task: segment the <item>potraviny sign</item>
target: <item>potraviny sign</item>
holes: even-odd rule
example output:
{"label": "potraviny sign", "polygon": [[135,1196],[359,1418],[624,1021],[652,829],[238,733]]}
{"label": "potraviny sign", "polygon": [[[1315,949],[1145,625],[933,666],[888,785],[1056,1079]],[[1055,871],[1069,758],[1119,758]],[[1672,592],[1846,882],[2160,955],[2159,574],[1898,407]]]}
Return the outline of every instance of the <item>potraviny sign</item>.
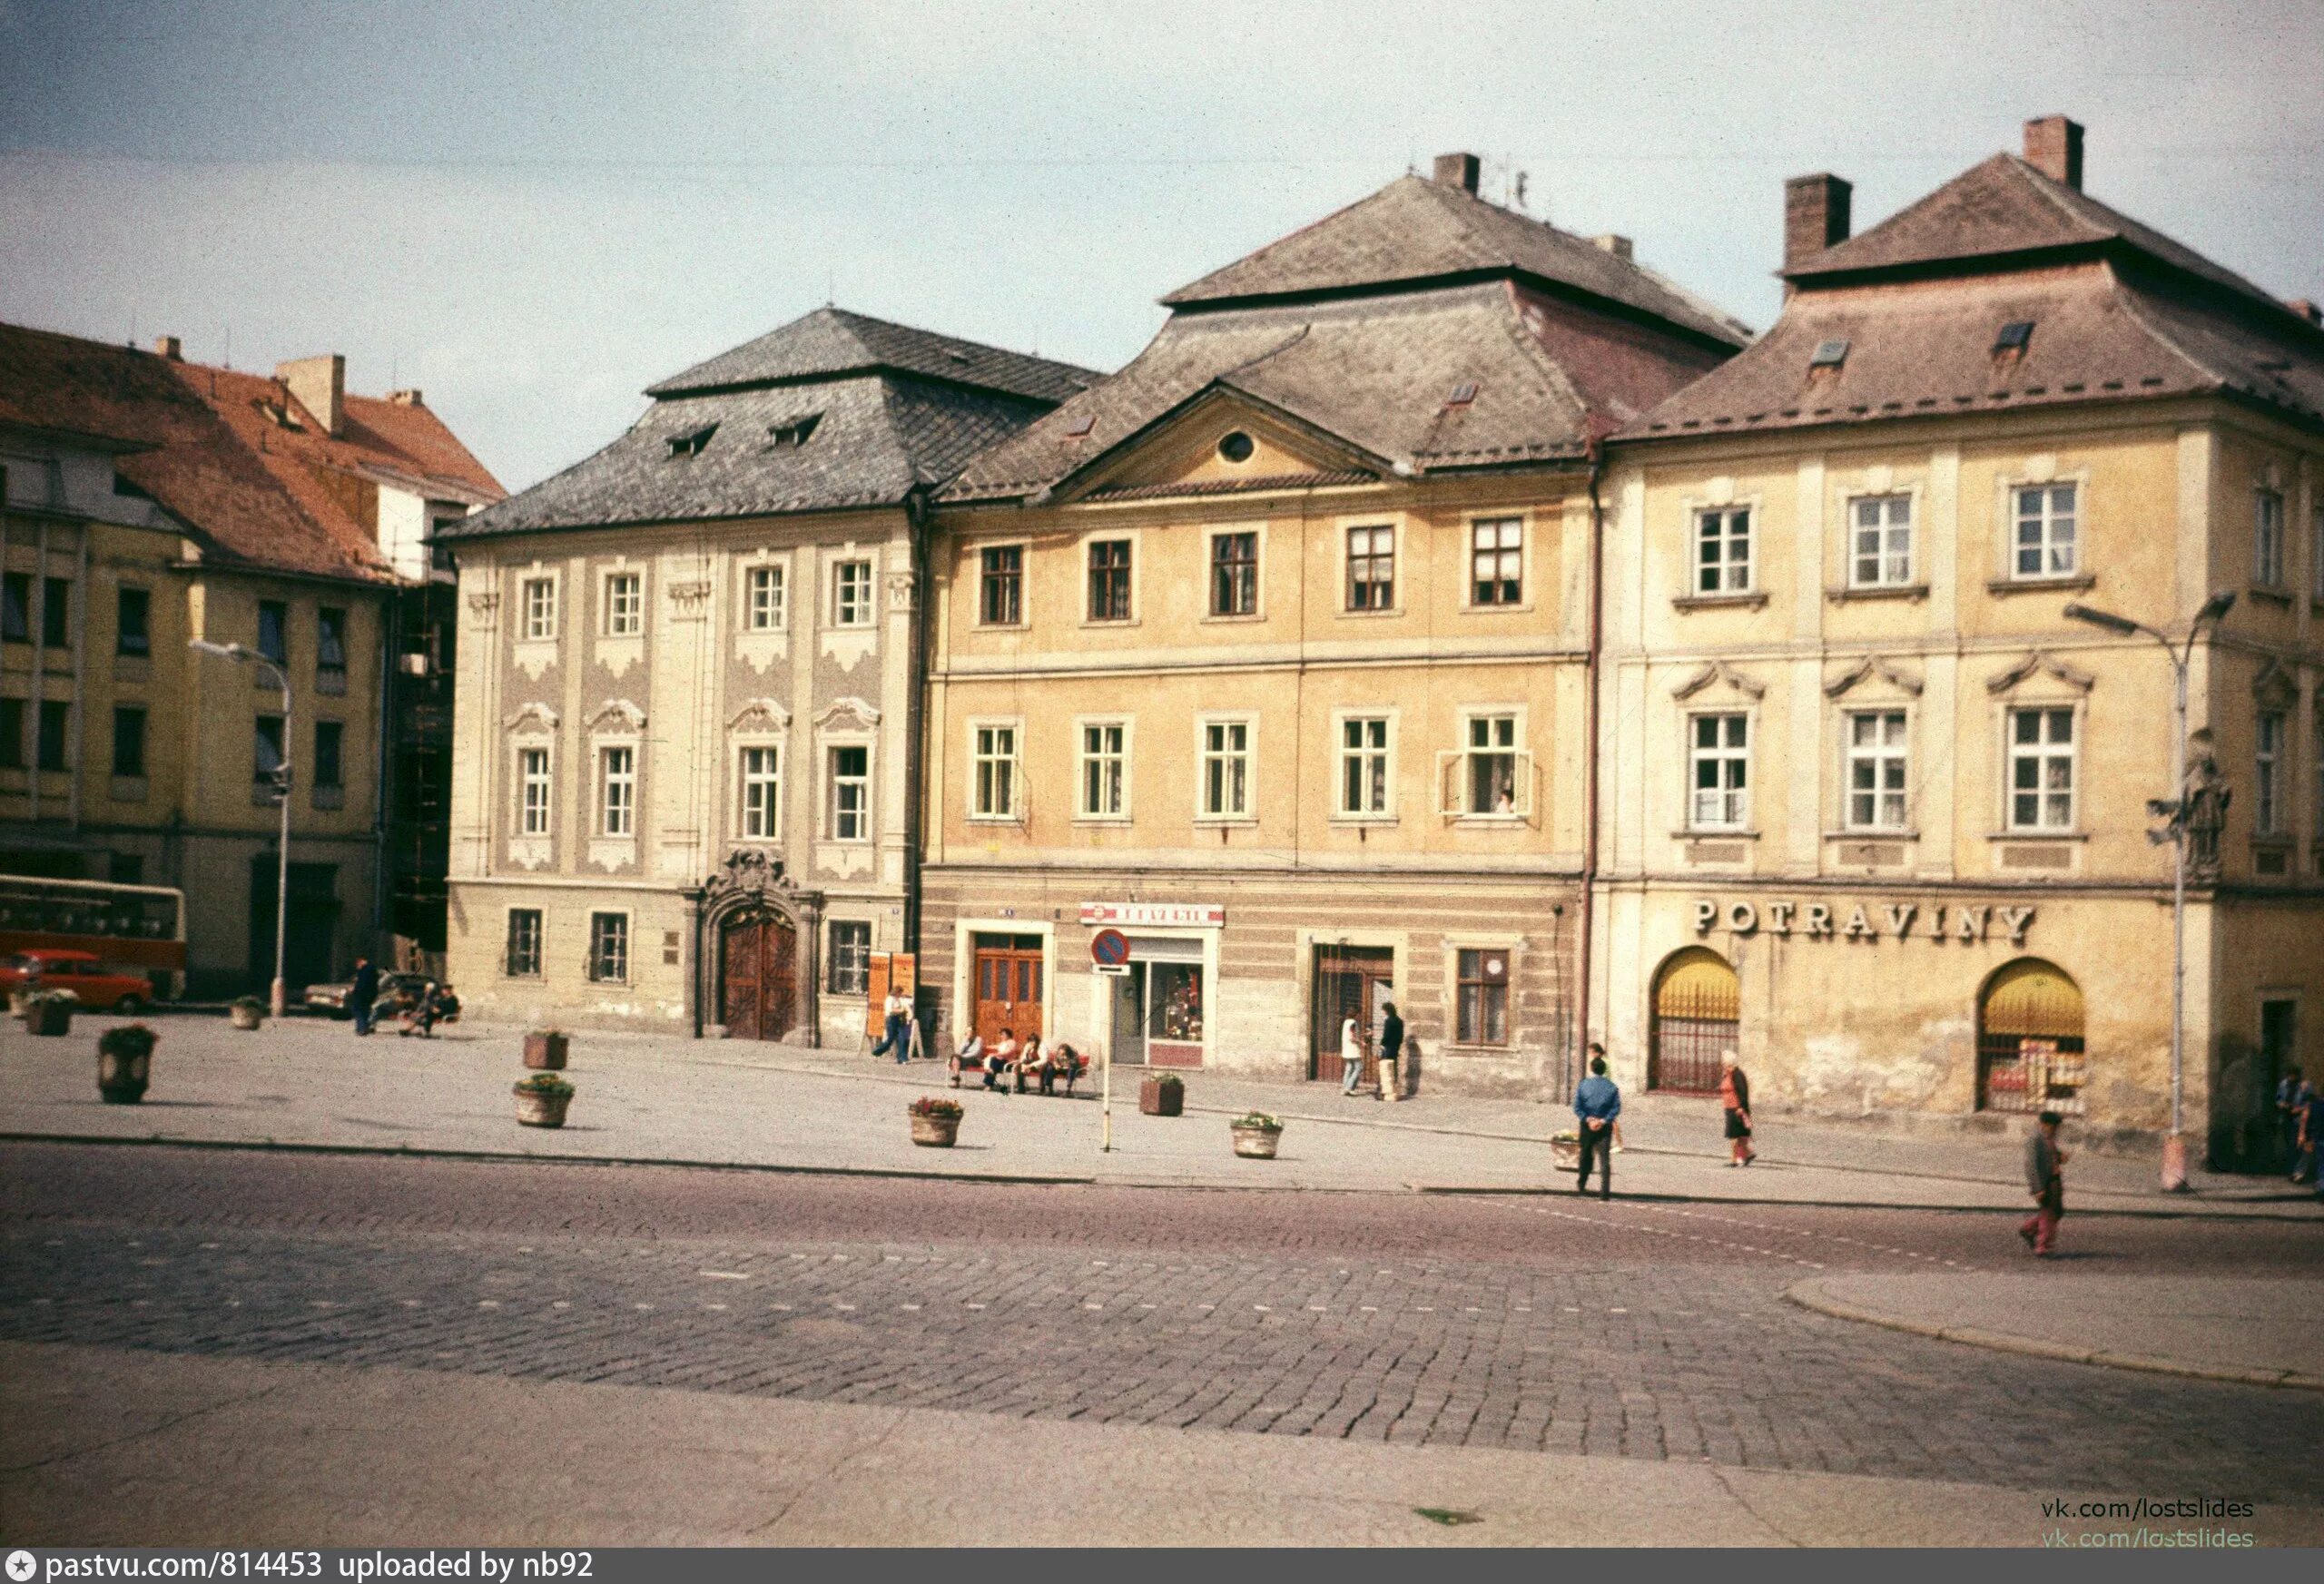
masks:
{"label": "potraviny sign", "polygon": [[1886,938],[1973,943],[2004,935],[2012,945],[2023,945],[2035,914],[2035,907],[1896,901],[1840,903],[1699,899],[1694,903],[1695,928],[1699,936],[1722,927],[1738,936],[1763,931],[1775,936],[1798,935],[1812,940],[1873,940]]}

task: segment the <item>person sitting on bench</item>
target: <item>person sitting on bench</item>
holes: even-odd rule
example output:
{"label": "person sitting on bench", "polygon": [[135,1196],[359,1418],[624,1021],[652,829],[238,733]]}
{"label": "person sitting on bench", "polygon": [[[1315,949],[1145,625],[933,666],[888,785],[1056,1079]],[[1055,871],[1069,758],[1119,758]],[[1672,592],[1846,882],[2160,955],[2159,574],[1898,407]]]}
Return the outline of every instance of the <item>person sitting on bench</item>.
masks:
{"label": "person sitting on bench", "polygon": [[980,1036],[972,1031],[948,1062],[950,1075],[950,1087],[958,1088],[960,1084],[960,1075],[965,1071],[980,1071],[984,1065],[985,1047]]}
{"label": "person sitting on bench", "polygon": [[1019,1048],[1011,1029],[1005,1028],[1000,1030],[999,1038],[987,1053],[984,1059],[984,1089],[1000,1093],[1006,1093],[998,1081],[1002,1075],[1015,1071]]}
{"label": "person sitting on bench", "polygon": [[1055,1095],[1054,1083],[1060,1074],[1066,1078],[1068,1095],[1080,1068],[1080,1058],[1078,1052],[1068,1044],[1061,1042],[1047,1058],[1039,1074],[1039,1092],[1046,1097]]}
{"label": "person sitting on bench", "polygon": [[1029,1033],[1017,1057],[1014,1078],[1014,1091],[1021,1095],[1026,1092],[1029,1078],[1037,1077],[1045,1071],[1048,1062],[1039,1033]]}

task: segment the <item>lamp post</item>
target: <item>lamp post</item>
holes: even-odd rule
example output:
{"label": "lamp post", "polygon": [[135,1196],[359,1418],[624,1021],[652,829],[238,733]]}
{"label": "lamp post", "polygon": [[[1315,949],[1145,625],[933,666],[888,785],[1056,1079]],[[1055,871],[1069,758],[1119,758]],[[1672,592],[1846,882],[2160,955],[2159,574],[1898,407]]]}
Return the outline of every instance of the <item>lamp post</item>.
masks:
{"label": "lamp post", "polygon": [[291,685],[283,668],[242,644],[218,644],[196,638],[188,646],[195,652],[259,667],[262,674],[271,674],[281,689],[283,726],[279,762],[274,772],[280,789],[281,808],[279,841],[277,915],[275,936],[275,964],[271,993],[271,1016],[280,1018],[286,1014],[285,952],[291,786],[290,750],[293,741]]}
{"label": "lamp post", "polygon": [[2159,643],[2174,669],[2174,703],[2171,765],[2173,793],[2169,800],[2150,800],[2150,812],[2168,818],[2167,833],[2151,835],[2151,841],[2170,841],[2174,848],[2172,916],[2173,949],[2169,1132],[2164,1142],[2161,1186],[2168,1192],[2188,1191],[2187,1156],[2183,1125],[2184,1049],[2184,917],[2188,845],[2186,781],[2186,744],[2188,733],[2188,677],[2194,644],[2205,625],[2216,625],[2237,600],[2233,590],[2212,593],[2191,620],[2182,641],[2175,643],[2169,635],[2145,624],[2075,602],[2064,606],[2064,616],[2122,636],[2146,635]]}

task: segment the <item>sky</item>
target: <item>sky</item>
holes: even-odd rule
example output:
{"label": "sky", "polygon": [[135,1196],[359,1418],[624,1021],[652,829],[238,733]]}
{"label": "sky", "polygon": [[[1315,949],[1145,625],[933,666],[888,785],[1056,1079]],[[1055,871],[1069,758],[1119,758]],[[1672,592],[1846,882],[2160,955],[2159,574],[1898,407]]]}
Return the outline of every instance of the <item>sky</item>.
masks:
{"label": "sky", "polygon": [[1825,169],[1854,180],[1859,231],[1996,150],[2016,150],[2025,118],[2065,113],[2087,125],[2086,190],[2281,295],[2324,299],[2324,5],[2317,0],[1669,4],[1478,0],[1422,4],[949,0],[949,4],[473,0],[469,5],[261,0],[0,0],[0,320],[114,340],[179,334],[189,358],[252,369],[328,350],[346,353],[350,389],[416,387],[506,486],[522,488],[609,442],[642,411],[644,386],[826,303],[1111,370],[1136,354],[1162,320],[1159,296],[1454,149],[1483,156],[1485,196],[1507,201],[1521,172],[1528,211],[1569,230],[1632,236],[1640,259],[1759,328],[1775,319],[1783,179]]}

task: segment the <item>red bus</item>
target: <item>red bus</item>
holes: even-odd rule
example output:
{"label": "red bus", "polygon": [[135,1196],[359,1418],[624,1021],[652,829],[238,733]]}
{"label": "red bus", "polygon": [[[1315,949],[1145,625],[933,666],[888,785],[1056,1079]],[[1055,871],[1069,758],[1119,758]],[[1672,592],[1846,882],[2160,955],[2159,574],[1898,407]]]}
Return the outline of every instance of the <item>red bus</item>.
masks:
{"label": "red bus", "polygon": [[46,948],[92,952],[106,964],[143,974],[153,985],[157,999],[182,994],[185,965],[184,900],[182,890],[172,888],[0,874],[0,958]]}

